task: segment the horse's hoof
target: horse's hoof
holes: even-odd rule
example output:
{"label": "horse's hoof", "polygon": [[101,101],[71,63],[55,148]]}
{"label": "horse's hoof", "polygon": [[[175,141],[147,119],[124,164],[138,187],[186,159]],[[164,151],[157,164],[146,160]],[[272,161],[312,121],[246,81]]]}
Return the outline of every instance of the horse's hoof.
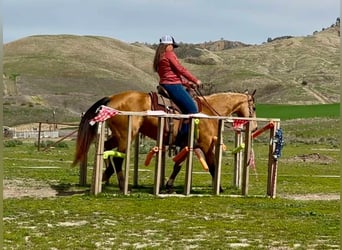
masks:
{"label": "horse's hoof", "polygon": [[175,194],[177,193],[173,190],[175,189],[168,189],[163,191],[162,190],[162,194]]}
{"label": "horse's hoof", "polygon": [[165,193],[170,194],[176,194],[175,190],[173,189],[169,189],[165,191],[167,192]]}
{"label": "horse's hoof", "polygon": [[171,185],[166,184],[165,189],[165,193],[168,194],[172,194],[176,193],[174,190],[173,186]]}
{"label": "horse's hoof", "polygon": [[102,178],[102,182],[106,182],[106,184],[109,183],[109,179],[111,179],[104,173],[103,172]]}
{"label": "horse's hoof", "polygon": [[[123,194],[124,192],[124,187],[119,186],[119,192]],[[132,187],[130,186],[128,186],[128,188],[127,192],[130,193],[132,192]]]}

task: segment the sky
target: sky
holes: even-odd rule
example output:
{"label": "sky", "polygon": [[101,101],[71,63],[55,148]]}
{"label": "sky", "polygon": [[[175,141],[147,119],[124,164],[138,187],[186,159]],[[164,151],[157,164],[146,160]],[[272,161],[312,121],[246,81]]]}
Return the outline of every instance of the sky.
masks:
{"label": "sky", "polygon": [[77,35],[96,35],[109,37],[130,43],[135,42],[158,43],[160,37],[166,34],[172,35],[177,42],[192,43],[199,43],[223,39],[231,41],[237,41],[249,44],[260,44],[271,38],[288,35],[295,36],[303,36],[310,35],[315,31],[319,31],[335,23],[336,18],[340,16],[340,0],[334,0],[2,0],[3,43],[6,43],[32,35],[70,34]]}

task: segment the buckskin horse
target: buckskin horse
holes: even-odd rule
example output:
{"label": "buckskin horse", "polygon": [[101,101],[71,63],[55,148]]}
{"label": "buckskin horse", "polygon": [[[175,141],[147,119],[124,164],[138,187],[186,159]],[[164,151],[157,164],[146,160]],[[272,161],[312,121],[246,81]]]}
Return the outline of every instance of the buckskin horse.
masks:
{"label": "buckskin horse", "polygon": [[[149,93],[134,91],[127,91],[103,98],[92,105],[85,113],[80,121],[76,145],[76,150],[73,165],[84,162],[90,146],[96,136],[97,130],[97,123],[90,125],[90,121],[97,115],[97,111],[100,106],[104,105],[120,111],[125,111],[142,112],[151,110],[152,102]],[[256,118],[254,95],[255,91],[251,95],[247,92],[243,93],[225,92],[212,94],[207,96],[199,96],[197,101],[201,107],[201,113],[211,116],[229,116],[234,114],[240,117]],[[196,144],[203,152],[212,178],[214,178],[215,170],[215,157],[212,146],[217,135],[218,123],[217,119],[209,119],[201,118],[199,125],[199,135]],[[110,150],[116,148],[117,151],[125,153],[127,146],[127,127],[128,117],[124,115],[117,115],[110,118],[106,121],[108,126],[112,132],[110,137],[104,142],[104,150]],[[153,116],[134,116],[132,119],[132,141],[140,133],[153,139],[156,140],[157,134],[158,119]],[[118,183],[121,192],[124,187],[124,175],[122,169],[123,158],[114,158],[115,171],[117,175]],[[166,184],[166,191],[171,193],[174,181],[181,168],[181,164],[176,162],[174,165],[173,171]],[[102,181],[107,181],[114,172],[114,167],[110,164],[103,173]],[[180,120],[174,120],[173,133],[175,138],[180,124]],[[257,129],[257,123],[254,119],[250,124],[252,132]],[[164,138],[164,145],[167,140]]]}

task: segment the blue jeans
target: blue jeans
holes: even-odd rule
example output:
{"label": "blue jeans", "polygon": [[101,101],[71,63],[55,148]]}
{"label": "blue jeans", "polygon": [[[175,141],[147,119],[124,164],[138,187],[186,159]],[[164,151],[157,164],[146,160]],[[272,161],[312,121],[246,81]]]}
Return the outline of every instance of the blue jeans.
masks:
{"label": "blue jeans", "polygon": [[183,114],[191,114],[198,113],[198,109],[194,101],[190,95],[182,84],[161,84],[162,87],[166,89],[170,96],[172,100],[181,110]]}
{"label": "blue jeans", "polygon": [[[183,114],[191,114],[198,113],[198,109],[197,106],[192,98],[185,88],[182,84],[161,84],[161,86],[165,88],[172,100],[181,110]],[[183,122],[182,126],[176,138],[176,142],[174,143],[178,146],[185,145],[187,144],[183,144],[187,141],[188,129],[189,131],[189,126],[188,122]]]}

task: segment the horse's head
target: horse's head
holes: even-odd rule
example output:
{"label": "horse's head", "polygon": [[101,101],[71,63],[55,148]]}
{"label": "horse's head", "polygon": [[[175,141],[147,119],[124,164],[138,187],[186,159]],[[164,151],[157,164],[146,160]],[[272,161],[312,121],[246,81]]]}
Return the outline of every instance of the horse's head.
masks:
{"label": "horse's head", "polygon": [[[252,94],[248,93],[248,91],[245,91],[246,99],[241,105],[239,110],[237,112],[238,116],[242,117],[255,118],[256,118],[256,111],[255,100],[254,96],[256,91],[255,89]],[[253,131],[257,130],[257,124],[256,120],[252,120],[250,124],[251,124],[251,131]]]}
{"label": "horse's head", "polygon": [[[238,117],[251,118],[256,118],[255,100],[254,97],[256,90],[250,95],[247,90],[245,93],[233,93],[229,92],[223,93],[217,93],[207,96],[203,97],[201,100],[202,108],[202,112],[207,115],[222,116],[237,115]],[[257,123],[254,119],[251,123],[251,130],[254,131],[257,129]]]}

